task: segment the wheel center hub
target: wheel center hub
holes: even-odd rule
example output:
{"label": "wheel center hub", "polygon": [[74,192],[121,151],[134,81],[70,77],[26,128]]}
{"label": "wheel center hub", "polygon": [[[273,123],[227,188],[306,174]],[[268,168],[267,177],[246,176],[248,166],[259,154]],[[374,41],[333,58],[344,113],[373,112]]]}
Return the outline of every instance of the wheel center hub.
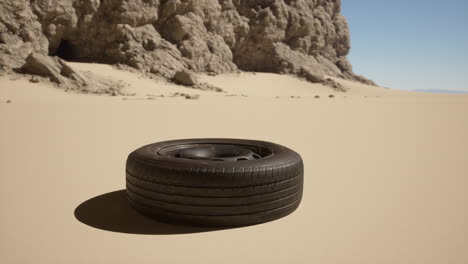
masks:
{"label": "wheel center hub", "polygon": [[234,161],[253,160],[262,158],[264,155],[260,154],[261,150],[255,152],[253,149],[246,146],[222,144],[195,144],[193,145],[179,146],[178,148],[170,149],[161,152],[164,155],[179,158],[198,160],[225,161]]}

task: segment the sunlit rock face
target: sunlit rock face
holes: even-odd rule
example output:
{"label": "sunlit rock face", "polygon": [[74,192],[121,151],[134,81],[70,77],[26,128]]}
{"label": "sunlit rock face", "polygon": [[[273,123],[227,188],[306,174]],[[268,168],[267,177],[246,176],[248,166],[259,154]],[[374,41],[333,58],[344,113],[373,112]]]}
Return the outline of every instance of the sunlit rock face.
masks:
{"label": "sunlit rock face", "polygon": [[341,0],[14,0],[0,0],[0,66],[4,69],[20,68],[32,52],[58,56],[66,60],[125,64],[143,71],[161,75],[171,80],[176,73],[183,70],[219,73],[241,70],[296,74],[314,82],[323,80],[323,74],[364,82],[369,82],[365,78],[353,74],[351,65],[346,57],[350,49],[350,37],[346,20],[340,13]]}

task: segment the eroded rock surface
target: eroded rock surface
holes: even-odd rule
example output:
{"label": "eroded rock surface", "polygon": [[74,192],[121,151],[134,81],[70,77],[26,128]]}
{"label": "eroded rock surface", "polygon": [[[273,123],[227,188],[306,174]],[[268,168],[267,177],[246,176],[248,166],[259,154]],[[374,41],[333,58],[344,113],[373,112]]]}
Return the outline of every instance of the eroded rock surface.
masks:
{"label": "eroded rock surface", "polygon": [[327,82],[323,75],[328,75],[373,84],[369,80],[354,74],[350,63],[346,57],[350,49],[350,37],[346,20],[340,13],[341,0],[112,0],[0,0],[0,71],[21,68],[32,53],[59,57],[65,60],[125,64],[143,71],[160,75],[172,80],[178,72],[198,72],[219,73],[239,70],[295,74],[313,82]]}

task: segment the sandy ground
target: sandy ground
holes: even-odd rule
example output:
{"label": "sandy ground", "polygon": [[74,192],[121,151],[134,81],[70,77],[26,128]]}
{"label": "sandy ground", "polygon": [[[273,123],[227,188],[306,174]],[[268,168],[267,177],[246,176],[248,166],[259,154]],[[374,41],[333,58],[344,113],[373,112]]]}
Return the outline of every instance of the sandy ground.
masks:
{"label": "sandy ground", "polygon": [[[468,95],[453,95],[401,92],[340,81],[351,90],[346,93],[335,93],[323,86],[312,84],[287,76],[248,73],[217,76],[201,76],[202,80],[223,89],[224,93],[199,91],[149,79],[134,73],[119,71],[105,65],[73,64],[80,68],[129,83],[128,89],[135,97],[81,95],[64,92],[47,83],[31,83],[25,78],[0,77],[0,174],[2,178],[0,193],[1,224],[0,229],[0,263],[296,263],[423,264],[437,263],[466,264],[468,259]],[[222,230],[209,230],[174,226],[149,220],[133,212],[123,199],[125,159],[131,151],[145,144],[164,140],[195,137],[227,137],[269,140],[290,147],[301,154],[305,163],[305,186],[303,202],[296,212],[280,220],[256,226]],[[166,97],[175,92],[201,95],[198,100]]]}

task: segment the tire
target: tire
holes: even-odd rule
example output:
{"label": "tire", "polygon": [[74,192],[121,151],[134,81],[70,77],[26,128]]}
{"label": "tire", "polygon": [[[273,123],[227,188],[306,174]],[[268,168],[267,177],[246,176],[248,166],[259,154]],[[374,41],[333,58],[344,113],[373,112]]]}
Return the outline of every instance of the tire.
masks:
{"label": "tire", "polygon": [[126,167],[126,187],[128,200],[137,211],[160,220],[185,224],[208,226],[240,226],[257,224],[277,219],[292,213],[299,205],[302,197],[304,169],[302,159],[299,154],[281,145],[263,141],[235,139],[188,139],[161,142],[142,147],[132,152],[128,157]]}

